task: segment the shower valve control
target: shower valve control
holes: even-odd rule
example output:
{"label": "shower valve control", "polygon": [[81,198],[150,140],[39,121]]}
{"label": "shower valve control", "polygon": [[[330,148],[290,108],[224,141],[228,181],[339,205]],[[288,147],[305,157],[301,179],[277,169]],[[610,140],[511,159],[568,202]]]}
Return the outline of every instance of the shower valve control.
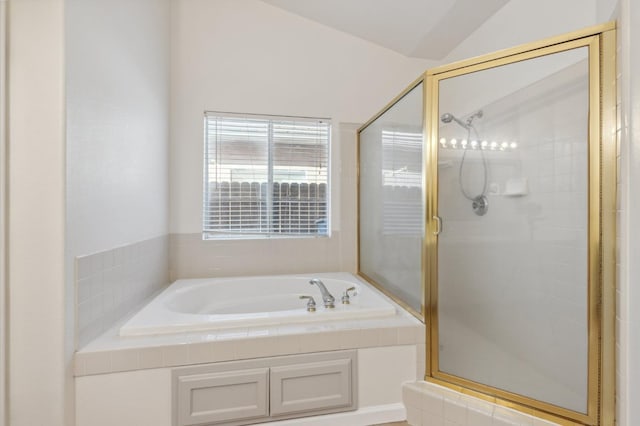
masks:
{"label": "shower valve control", "polygon": [[488,209],[488,201],[487,197],[483,195],[479,195],[472,200],[472,208],[475,214],[479,216],[481,216],[485,215]]}

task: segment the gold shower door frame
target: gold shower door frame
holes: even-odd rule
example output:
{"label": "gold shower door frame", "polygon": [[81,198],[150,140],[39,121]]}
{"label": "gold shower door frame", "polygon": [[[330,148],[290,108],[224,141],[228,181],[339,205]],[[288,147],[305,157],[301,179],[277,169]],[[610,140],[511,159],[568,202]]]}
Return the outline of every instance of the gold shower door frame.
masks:
{"label": "gold shower door frame", "polygon": [[[420,310],[417,310],[408,303],[386,288],[383,284],[379,283],[362,270],[361,265],[361,249],[360,245],[361,225],[360,217],[361,209],[360,201],[361,181],[360,165],[361,151],[361,133],[368,127],[392,108],[408,94],[418,86],[423,83],[423,97],[422,114],[426,109],[425,84],[426,73],[424,73],[410,84],[384,107],[357,130],[356,153],[356,180],[357,193],[356,196],[356,238],[357,244],[356,248],[357,270],[358,276],[366,281],[378,290],[395,301],[399,305],[408,312],[421,321],[425,321],[427,308],[425,302],[427,298],[426,291],[426,268],[424,252],[424,247],[421,258],[422,294]],[[422,200],[426,199],[427,195],[426,190],[426,185],[423,184],[422,193]],[[423,139],[427,133],[425,121],[423,117]],[[425,172],[425,162],[423,159],[423,175]]]}
{"label": "gold shower door frame", "polygon": [[[553,38],[528,44],[429,70],[424,74],[425,128],[426,213],[425,234],[423,245],[424,313],[427,334],[426,367],[426,380],[502,405],[562,424],[613,425],[615,410],[614,392],[615,326],[616,153],[616,124],[615,23],[609,23]],[[578,412],[439,371],[438,296],[438,165],[439,81],[445,79],[556,53],[587,46],[589,54],[589,121],[588,162],[589,166],[588,195],[588,388],[587,414]]]}

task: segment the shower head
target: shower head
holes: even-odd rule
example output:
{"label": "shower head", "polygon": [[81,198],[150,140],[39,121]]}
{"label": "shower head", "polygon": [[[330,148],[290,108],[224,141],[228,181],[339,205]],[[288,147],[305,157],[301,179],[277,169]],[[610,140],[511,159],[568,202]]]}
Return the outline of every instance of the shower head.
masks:
{"label": "shower head", "polygon": [[470,126],[470,124],[468,124],[462,121],[450,113],[444,113],[441,117],[441,121],[444,123],[449,123],[453,121],[454,121],[464,128],[468,130],[469,130]]}
{"label": "shower head", "polygon": [[444,123],[449,123],[452,121],[454,121],[464,128],[468,130],[472,127],[472,124],[475,118],[482,118],[483,114],[483,110],[480,109],[471,114],[465,121],[459,119],[450,113],[444,113],[441,117],[441,121]]}
{"label": "shower head", "polygon": [[454,118],[454,117],[452,114],[448,113],[444,113],[441,117],[442,122],[446,123],[450,123]]}

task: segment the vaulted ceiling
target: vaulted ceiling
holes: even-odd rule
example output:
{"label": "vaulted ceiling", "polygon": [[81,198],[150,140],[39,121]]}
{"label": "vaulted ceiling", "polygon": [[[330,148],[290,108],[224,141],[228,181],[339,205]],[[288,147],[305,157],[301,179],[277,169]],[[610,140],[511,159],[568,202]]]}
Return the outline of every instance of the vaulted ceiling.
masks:
{"label": "vaulted ceiling", "polygon": [[321,0],[263,0],[264,2],[319,23],[353,35],[398,52],[406,56],[435,60],[442,59],[510,0]]}

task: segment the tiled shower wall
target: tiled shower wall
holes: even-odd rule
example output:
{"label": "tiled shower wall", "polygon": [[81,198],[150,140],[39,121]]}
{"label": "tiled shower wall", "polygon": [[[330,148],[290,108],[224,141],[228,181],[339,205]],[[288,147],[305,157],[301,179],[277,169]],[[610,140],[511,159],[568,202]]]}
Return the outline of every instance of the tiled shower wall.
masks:
{"label": "tiled shower wall", "polygon": [[169,258],[168,235],[141,241],[112,249],[76,258],[75,286],[76,290],[77,324],[77,347],[81,348],[103,332],[153,294],[167,286],[169,282],[168,273]]}

